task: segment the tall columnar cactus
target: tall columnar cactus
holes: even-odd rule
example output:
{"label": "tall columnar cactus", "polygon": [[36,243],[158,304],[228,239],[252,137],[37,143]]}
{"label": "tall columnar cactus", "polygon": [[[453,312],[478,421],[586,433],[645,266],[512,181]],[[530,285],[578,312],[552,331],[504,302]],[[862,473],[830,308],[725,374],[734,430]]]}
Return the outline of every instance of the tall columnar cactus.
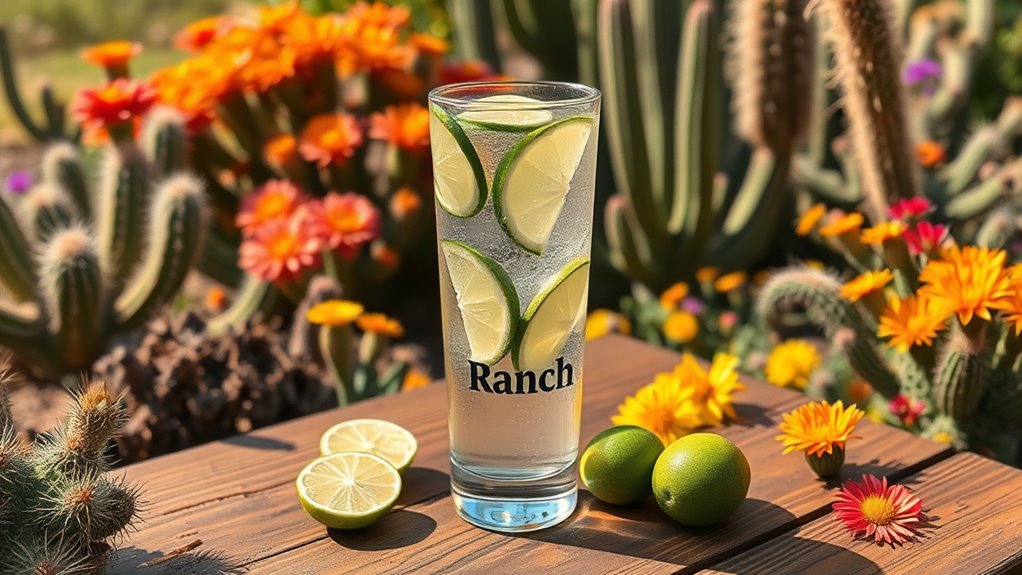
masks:
{"label": "tall columnar cactus", "polygon": [[[20,307],[0,306],[0,343],[28,362],[56,375],[89,367],[114,334],[140,325],[155,311],[176,294],[200,252],[206,221],[202,182],[178,170],[154,181],[152,165],[139,148],[129,143],[106,149],[99,188],[93,196],[88,195],[84,171],[73,148],[63,143],[49,147],[43,157],[42,182],[15,206],[11,198],[0,198],[0,242],[5,251],[0,266],[0,280]],[[172,133],[180,129],[180,121],[162,115],[147,133]],[[169,150],[184,143],[172,138],[156,138],[165,160],[182,152]],[[92,214],[95,228],[89,227],[83,214]],[[178,165],[167,160],[164,168]],[[13,216],[17,209],[24,217]]]}
{"label": "tall columnar cactus", "polygon": [[[0,417],[0,522],[0,572],[11,573],[67,575],[98,572],[111,548],[110,541],[127,532],[137,520],[141,507],[138,488],[108,474],[112,461],[109,445],[127,417],[118,398],[110,395],[102,383],[92,383],[75,395],[69,414],[58,428],[46,435],[31,450],[20,440],[9,417]],[[3,390],[6,377],[0,380],[0,415],[10,413],[9,401]]]}
{"label": "tall columnar cactus", "polygon": [[79,138],[67,131],[65,113],[66,105],[57,100],[50,86],[44,85],[40,91],[40,100],[43,110],[43,119],[39,121],[33,119],[21,96],[16,75],[15,64],[7,37],[6,29],[0,25],[0,75],[8,104],[15,117],[29,135],[41,142],[49,142]]}

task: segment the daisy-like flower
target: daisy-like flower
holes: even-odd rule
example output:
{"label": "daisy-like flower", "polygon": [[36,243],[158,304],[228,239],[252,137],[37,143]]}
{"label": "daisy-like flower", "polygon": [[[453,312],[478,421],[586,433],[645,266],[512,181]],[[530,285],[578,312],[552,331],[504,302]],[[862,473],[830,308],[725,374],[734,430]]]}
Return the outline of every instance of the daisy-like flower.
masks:
{"label": "daisy-like flower", "polygon": [[908,352],[911,347],[921,345],[931,346],[938,332],[945,327],[948,316],[934,310],[928,297],[924,295],[916,296],[911,295],[903,298],[893,298],[888,301],[887,307],[879,319],[878,336],[890,339],[886,343],[901,352]]}
{"label": "daisy-like flower", "polygon": [[305,199],[303,192],[288,180],[270,180],[255,192],[243,198],[235,223],[247,235],[253,234],[260,225],[275,220],[287,220],[292,216]]}
{"label": "daisy-like flower", "polygon": [[826,213],[826,206],[821,203],[817,203],[808,209],[800,218],[797,223],[795,230],[798,236],[807,236],[815,230],[817,225]]}
{"label": "daisy-like flower", "polygon": [[769,383],[782,387],[793,387],[802,391],[807,387],[811,373],[817,368],[821,361],[820,356],[815,347],[806,341],[798,339],[790,339],[774,347],[767,358],[765,368],[766,379]]}
{"label": "daisy-like flower", "polygon": [[925,140],[916,145],[916,154],[919,162],[923,167],[932,168],[942,164],[946,158],[946,150],[937,142],[930,140]]}
{"label": "daisy-like flower", "polygon": [[879,544],[899,545],[916,539],[919,528],[923,526],[922,501],[901,485],[889,485],[886,478],[878,478],[872,475],[863,475],[861,482],[850,480],[844,483],[833,505],[835,515],[853,535],[870,539]]}
{"label": "daisy-like flower", "polygon": [[407,371],[402,383],[401,391],[407,391],[424,387],[430,384],[431,380],[428,375],[417,369],[412,368]]}
{"label": "daisy-like flower", "polygon": [[270,166],[280,169],[284,166],[291,164],[297,159],[297,141],[293,135],[289,134],[279,134],[268,139],[263,145],[263,156]]}
{"label": "daisy-like flower", "polygon": [[355,117],[344,113],[336,113],[317,116],[310,120],[301,133],[299,140],[299,152],[306,161],[314,162],[321,167],[325,167],[331,164],[342,164],[352,157],[357,149],[362,145],[363,139],[362,132]]}
{"label": "daisy-like flower", "polygon": [[658,436],[666,447],[702,424],[699,407],[692,399],[692,389],[679,386],[671,374],[659,374],[654,381],[638,390],[633,396],[627,397],[618,409],[618,413],[611,418],[614,425],[635,425],[644,428]]}
{"label": "daisy-like flower", "polygon": [[398,221],[403,221],[409,216],[418,212],[422,205],[422,200],[419,194],[409,187],[402,187],[395,191],[389,202],[389,207],[391,215]]}
{"label": "daisy-like flower", "polygon": [[674,284],[664,291],[659,297],[659,303],[663,309],[672,311],[678,308],[679,304],[690,294],[690,288],[688,284],[683,282],[679,282]]}
{"label": "daisy-like flower", "polygon": [[323,245],[322,239],[312,231],[306,219],[297,215],[285,220],[272,220],[255,227],[252,233],[242,242],[239,252],[239,267],[266,281],[291,281],[299,277],[306,271],[316,267],[320,264],[320,255]]}
{"label": "daisy-like flower", "polygon": [[840,291],[840,295],[851,302],[855,302],[881,290],[893,280],[893,273],[887,269],[882,269],[877,271],[872,271],[866,272],[849,281],[842,286]]}
{"label": "daisy-like flower", "polygon": [[144,116],[156,101],[156,93],[145,84],[119,77],[98,89],[84,89],[77,93],[71,108],[76,117],[82,124],[91,129],[108,129],[124,125]]}
{"label": "daisy-like flower", "polygon": [[442,56],[447,53],[450,48],[449,44],[441,38],[429,34],[419,33],[411,33],[408,39],[409,44],[416,48],[421,53],[433,56]]}
{"label": "daisy-like flower", "polygon": [[598,338],[611,333],[617,333],[625,335],[629,335],[632,330],[631,323],[626,316],[614,311],[605,309],[598,309],[588,314],[585,325],[585,338],[589,340]]}
{"label": "daisy-like flower", "polygon": [[717,353],[712,360],[709,371],[705,370],[692,354],[685,353],[673,374],[679,385],[693,390],[692,399],[700,408],[700,417],[704,425],[715,426],[722,424],[727,419],[736,420],[737,416],[733,406],[733,394],[746,388],[739,380],[737,371],[738,357],[725,353]]}
{"label": "daisy-like flower", "polygon": [[362,313],[355,321],[356,325],[365,332],[373,333],[393,338],[403,337],[404,333],[404,328],[399,321],[380,313]]}
{"label": "daisy-like flower", "polygon": [[994,306],[1001,311],[1001,318],[1008,326],[1013,327],[1016,336],[1022,335],[1022,264],[1015,264],[1009,270],[1010,285],[1008,290],[1004,297],[997,301]]}
{"label": "daisy-like flower", "polygon": [[342,40],[342,19],[336,15],[330,14],[314,17],[302,11],[283,25],[283,33],[286,37],[286,45],[295,51],[295,58],[300,66],[312,66],[318,62],[326,62],[333,66],[333,57]]}
{"label": "daisy-like flower", "polygon": [[202,49],[225,31],[231,27],[232,22],[227,16],[214,16],[196,21],[189,24],[174,36],[173,44],[177,48],[185,51],[196,52]]}
{"label": "daisy-like flower", "polygon": [[325,239],[327,247],[338,251],[343,258],[352,259],[363,245],[373,240],[379,235],[380,223],[380,213],[368,198],[353,192],[341,194],[332,191],[321,201],[310,205],[311,217],[316,233]]}
{"label": "daisy-like flower", "polygon": [[1007,295],[1010,282],[1007,271],[1004,266],[1006,251],[970,246],[963,247],[951,246],[941,250],[941,258],[929,260],[919,275],[919,280],[923,285],[919,291],[930,299],[931,307],[937,314],[945,316],[956,314],[963,325],[968,325],[974,316],[986,320],[991,320],[991,310],[999,299]]}
{"label": "daisy-like flower", "polygon": [[408,150],[421,150],[429,145],[429,114],[428,109],[416,102],[389,106],[382,112],[373,113],[370,118],[369,138],[386,141],[396,147]]}
{"label": "daisy-like flower", "polygon": [[441,85],[453,83],[475,82],[495,79],[499,77],[486,62],[479,60],[462,60],[445,63],[440,69],[438,83]]}
{"label": "daisy-like flower", "polygon": [[783,415],[783,420],[779,427],[782,432],[776,439],[783,442],[785,454],[798,450],[804,452],[808,464],[821,478],[836,475],[844,461],[845,445],[851,438],[859,438],[852,434],[855,427],[865,414],[854,405],[845,408],[841,400],[832,405],[826,401],[807,403]]}
{"label": "daisy-like flower", "polygon": [[309,309],[306,315],[309,322],[318,325],[338,327],[352,323],[363,314],[364,308],[362,304],[349,300],[336,299],[325,301],[315,305]]}
{"label": "daisy-like flower", "polygon": [[880,246],[889,241],[901,238],[907,229],[906,224],[899,220],[892,220],[894,221],[883,222],[862,231],[860,238],[863,243],[870,245]]}
{"label": "daisy-like flower", "polygon": [[932,205],[930,201],[923,197],[914,197],[900,200],[892,205],[888,209],[888,214],[892,219],[903,220],[911,220],[919,218],[927,214],[932,209]]}
{"label": "daisy-like flower", "polygon": [[903,236],[908,246],[910,253],[914,255],[927,254],[938,251],[948,236],[948,229],[945,225],[935,224],[925,221],[918,221],[913,228],[905,232]]}
{"label": "daisy-like flower", "polygon": [[892,414],[899,418],[899,419],[907,428],[915,425],[921,415],[925,412],[926,406],[925,402],[918,399],[911,398],[903,394],[900,394],[889,401],[889,408]]}
{"label": "daisy-like flower", "polygon": [[682,310],[671,312],[663,323],[662,330],[666,339],[672,342],[679,343],[687,343],[693,340],[699,334],[699,327],[698,320],[689,312]]}
{"label": "daisy-like flower", "polygon": [[746,284],[748,279],[746,272],[742,271],[735,271],[721,276],[714,281],[714,288],[721,293],[729,293],[738,289]]}
{"label": "daisy-like flower", "polygon": [[864,221],[862,214],[855,212],[842,215],[820,227],[818,231],[821,236],[826,237],[838,237],[845,234],[858,233]]}
{"label": "daisy-like flower", "polygon": [[82,59],[86,62],[106,69],[111,78],[127,76],[128,64],[131,59],[142,52],[142,44],[126,41],[109,41],[86,48],[80,54]]}

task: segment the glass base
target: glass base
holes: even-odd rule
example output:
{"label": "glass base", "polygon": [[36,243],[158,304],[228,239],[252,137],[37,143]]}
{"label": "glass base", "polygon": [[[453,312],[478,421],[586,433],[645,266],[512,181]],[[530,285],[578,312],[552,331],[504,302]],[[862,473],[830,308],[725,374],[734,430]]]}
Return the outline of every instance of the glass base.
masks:
{"label": "glass base", "polygon": [[539,479],[498,480],[473,473],[462,468],[452,461],[452,496],[457,512],[465,521],[482,528],[496,532],[519,533],[541,530],[559,524],[572,514],[577,504],[577,487],[573,465],[559,473]]}

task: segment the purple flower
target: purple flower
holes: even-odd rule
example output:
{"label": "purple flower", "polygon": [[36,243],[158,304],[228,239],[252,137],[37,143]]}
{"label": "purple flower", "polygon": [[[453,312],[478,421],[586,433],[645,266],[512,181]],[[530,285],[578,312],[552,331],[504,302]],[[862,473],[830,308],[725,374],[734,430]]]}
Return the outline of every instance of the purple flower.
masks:
{"label": "purple flower", "polygon": [[34,179],[31,173],[26,171],[14,170],[8,176],[6,182],[6,187],[8,191],[14,194],[22,194],[29,190],[33,184]]}
{"label": "purple flower", "polygon": [[904,70],[902,75],[903,81],[907,86],[920,89],[925,94],[930,95],[937,89],[937,82],[940,78],[943,72],[941,64],[934,60],[926,58],[921,58],[908,63]]}
{"label": "purple flower", "polygon": [[689,296],[683,299],[681,303],[681,307],[684,311],[697,316],[702,314],[706,310],[706,305],[698,298]]}

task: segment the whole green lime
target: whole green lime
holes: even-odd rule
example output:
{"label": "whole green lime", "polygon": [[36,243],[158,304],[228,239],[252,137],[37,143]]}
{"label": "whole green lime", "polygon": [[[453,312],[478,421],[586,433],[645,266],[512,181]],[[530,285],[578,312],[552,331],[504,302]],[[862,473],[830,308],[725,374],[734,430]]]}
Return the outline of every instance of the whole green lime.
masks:
{"label": "whole green lime", "polygon": [[605,430],[592,439],[582,455],[579,468],[582,481],[594,497],[607,503],[623,505],[633,503],[646,498],[651,494],[651,480],[654,466],[665,447],[656,435],[640,427],[634,426],[619,426]]}
{"label": "whole green lime", "polygon": [[693,526],[703,526],[721,523],[737,511],[747,495],[751,477],[748,461],[740,449],[729,440],[717,434],[705,433],[695,433],[681,438],[672,444],[660,455],[653,470],[652,487],[657,503],[668,516],[682,524]]}

